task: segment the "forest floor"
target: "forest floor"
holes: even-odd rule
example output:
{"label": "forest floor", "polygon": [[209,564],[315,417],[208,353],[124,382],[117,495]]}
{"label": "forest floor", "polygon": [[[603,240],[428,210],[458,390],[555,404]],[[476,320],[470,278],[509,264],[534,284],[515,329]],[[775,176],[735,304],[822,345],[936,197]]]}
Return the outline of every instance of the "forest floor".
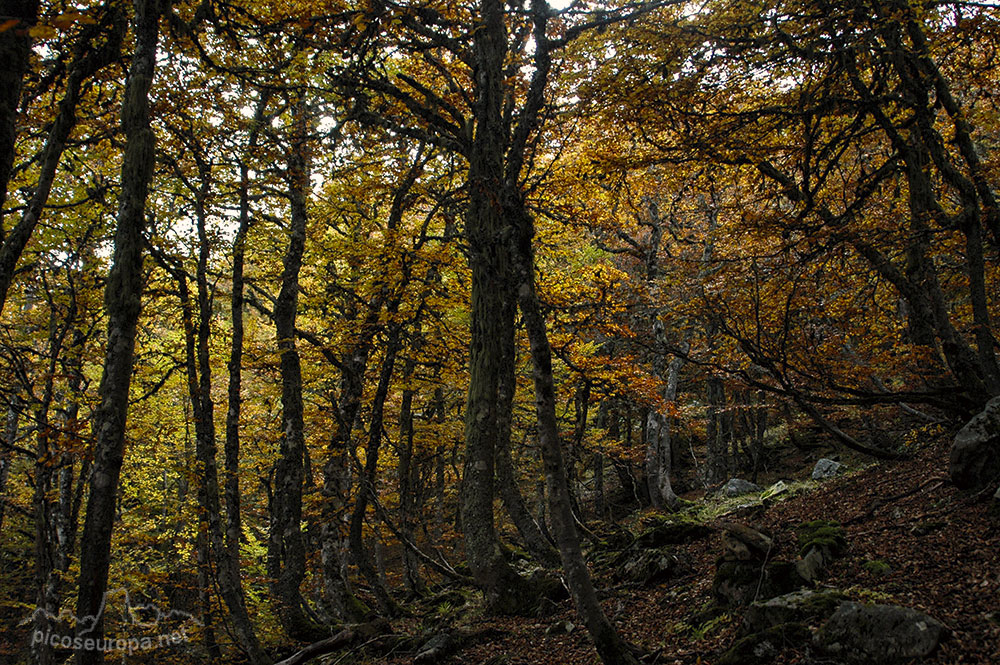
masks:
{"label": "forest floor", "polygon": [[[875,464],[820,483],[814,488],[768,506],[747,506],[716,518],[741,522],[772,533],[785,551],[794,551],[794,527],[804,522],[821,519],[843,522],[847,533],[848,551],[827,569],[821,586],[836,588],[861,601],[905,605],[925,612],[943,623],[952,634],[925,663],[1000,663],[1000,530],[997,519],[989,515],[989,503],[959,493],[947,479],[949,440],[932,444],[907,461]],[[713,612],[711,590],[717,557],[722,551],[719,532],[686,545],[685,574],[649,589],[618,584],[606,571],[597,571],[597,582],[603,589],[605,610],[628,640],[656,654],[648,662],[683,665],[709,665],[736,640],[741,618],[739,611]],[[582,625],[566,632],[567,624],[580,624],[568,599],[545,618],[494,618],[471,612],[457,626],[480,637],[450,658],[446,663],[529,665],[591,665],[599,661]],[[806,648],[786,647],[772,663],[813,663]],[[400,665],[413,662],[413,653],[399,655],[384,662]],[[405,620],[394,629],[410,632]],[[811,467],[802,469],[800,477],[808,477]]]}
{"label": "forest floor", "polygon": [[[924,664],[1000,664],[1000,517],[991,514],[990,503],[958,492],[947,479],[950,437],[941,437],[907,461],[873,464],[846,458],[847,473],[826,481],[807,481],[815,459],[783,449],[782,464],[762,479],[769,483],[782,477],[793,489],[771,501],[762,502],[754,495],[722,501],[694,491],[683,496],[713,528],[724,522],[742,523],[774,535],[779,557],[796,557],[796,526],[814,520],[837,520],[846,530],[847,552],[825,569],[820,586],[840,589],[855,600],[910,606],[932,616],[949,628],[950,636]],[[544,616],[525,618],[485,616],[478,594],[465,589],[445,587],[420,603],[406,602],[409,616],[391,621],[391,633],[403,637],[393,651],[363,649],[330,654],[313,662],[323,665],[373,664],[412,665],[416,646],[441,632],[466,636],[460,648],[450,657],[433,661],[447,665],[598,665],[597,655],[569,600],[558,602]],[[675,548],[681,564],[671,578],[652,586],[622,583],[611,565],[595,567],[595,578],[606,612],[627,640],[650,652],[649,665],[712,665],[739,638],[742,610],[723,610],[714,605],[712,589],[717,560],[722,551],[721,529],[715,528],[706,536]],[[816,659],[807,646],[788,645],[769,662],[783,665],[833,662]],[[634,534],[668,515],[645,510],[618,520]],[[0,634],[0,663],[13,662],[14,653],[23,648],[23,634]],[[30,589],[28,552],[16,568],[23,579],[17,588]],[[0,625],[12,625],[24,612],[13,616],[0,616]],[[286,644],[281,657],[292,654],[296,647]],[[31,595],[25,591],[19,607],[27,606]],[[149,663],[166,662],[161,651]],[[613,551],[602,553],[605,561],[615,558]]]}

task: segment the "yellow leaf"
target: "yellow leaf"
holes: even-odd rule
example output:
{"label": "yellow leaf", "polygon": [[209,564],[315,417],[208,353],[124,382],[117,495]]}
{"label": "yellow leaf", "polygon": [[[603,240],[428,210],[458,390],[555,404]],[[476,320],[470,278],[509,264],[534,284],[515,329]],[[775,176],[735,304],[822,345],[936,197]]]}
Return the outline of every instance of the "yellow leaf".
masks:
{"label": "yellow leaf", "polygon": [[58,31],[50,25],[35,25],[28,30],[29,34],[36,39],[51,39],[58,35]]}
{"label": "yellow leaf", "polygon": [[79,12],[67,12],[52,19],[52,25],[61,30],[67,30],[75,24],[95,24],[96,20],[89,16]]}
{"label": "yellow leaf", "polygon": [[13,28],[19,24],[21,20],[15,19],[9,19],[0,24],[0,33],[4,32]]}

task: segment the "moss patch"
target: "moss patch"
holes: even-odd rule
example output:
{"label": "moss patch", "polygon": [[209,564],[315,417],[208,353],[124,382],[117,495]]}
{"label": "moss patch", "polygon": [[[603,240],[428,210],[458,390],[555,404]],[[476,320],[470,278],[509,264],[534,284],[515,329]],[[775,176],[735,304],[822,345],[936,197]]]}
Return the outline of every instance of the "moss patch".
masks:
{"label": "moss patch", "polygon": [[813,549],[818,549],[834,558],[843,554],[847,548],[846,534],[839,522],[822,520],[803,523],[796,528],[800,555],[804,557]]}

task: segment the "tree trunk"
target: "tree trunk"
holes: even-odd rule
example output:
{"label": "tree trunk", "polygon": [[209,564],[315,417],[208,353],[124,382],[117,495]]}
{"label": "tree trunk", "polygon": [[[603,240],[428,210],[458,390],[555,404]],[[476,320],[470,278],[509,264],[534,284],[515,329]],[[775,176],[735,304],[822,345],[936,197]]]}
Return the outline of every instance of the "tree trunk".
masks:
{"label": "tree trunk", "polygon": [[532,356],[539,444],[542,452],[552,525],[561,558],[566,581],[572,595],[577,611],[588,631],[603,662],[609,665],[633,664],[638,662],[605,615],[598,600],[580,545],[580,540],[576,528],[559,438],[555,407],[555,393],[551,362],[551,350],[547,337],[545,322],[539,308],[534,285],[534,266],[531,239],[533,232],[531,221],[523,209],[511,211],[518,213],[523,225],[518,242],[519,275],[519,300],[529,338]]}
{"label": "tree trunk", "polygon": [[[376,569],[372,565],[363,537],[364,518],[370,501],[375,495],[375,481],[383,427],[385,402],[387,398],[397,355],[400,347],[401,331],[397,325],[390,333],[386,352],[372,404],[372,412],[365,452],[365,465],[360,477],[358,494],[352,514],[350,526],[350,539],[351,549],[359,569],[371,586],[382,611],[389,616],[398,615],[399,609],[383,585]],[[389,314],[391,319],[397,307],[391,306]]]}
{"label": "tree trunk", "polygon": [[[408,541],[414,541],[414,524],[418,516],[421,501],[417,498],[419,490],[419,470],[414,458],[414,440],[413,403],[416,392],[411,387],[403,390],[400,407],[398,431],[399,443],[397,475],[399,499],[399,530]],[[415,597],[423,596],[426,588],[421,576],[419,559],[410,548],[404,547],[402,552],[404,581],[409,592]],[[414,358],[408,358],[404,370],[404,381],[408,383],[412,379],[415,368]]]}
{"label": "tree trunk", "polygon": [[7,487],[11,462],[13,458],[11,447],[15,445],[19,429],[20,401],[16,394],[12,394],[8,400],[4,434],[4,444],[0,452],[0,532],[3,532],[3,527],[7,497]]}
{"label": "tree trunk", "polygon": [[230,304],[232,336],[228,366],[228,380],[226,426],[224,448],[225,468],[226,542],[230,558],[236,562],[240,562],[240,544],[242,540],[241,509],[241,498],[239,476],[242,364],[244,337],[244,271],[247,236],[251,227],[249,160],[256,143],[270,95],[262,92],[256,108],[249,133],[246,152],[239,164],[240,177],[239,196],[239,225],[233,242],[232,257],[232,290]]}
{"label": "tree trunk", "polygon": [[[100,26],[86,26],[81,37],[81,44],[71,65],[64,95],[59,104],[57,113],[47,137],[40,160],[41,168],[37,183],[18,224],[4,237],[0,251],[0,312],[5,304],[7,294],[15,273],[17,263],[40,218],[54,183],[57,169],[68,138],[76,122],[76,110],[84,81],[118,58],[124,27],[116,14],[112,18],[111,31],[100,46],[94,46],[89,42],[101,40]],[[21,66],[20,46],[27,43],[28,37],[15,37],[16,28],[0,32],[0,53],[11,48],[14,67]],[[20,87],[19,75],[13,92],[6,90],[0,95],[0,126],[4,126],[7,114],[8,93],[16,97]],[[0,166],[0,177],[4,181],[4,196],[11,169],[6,164],[13,159],[13,144],[10,152],[4,151]],[[3,128],[0,142],[5,143],[8,138]],[[16,2],[21,5],[33,5],[37,11],[37,3]]]}
{"label": "tree trunk", "polygon": [[726,405],[725,387],[719,377],[714,376],[707,379],[707,399],[709,407],[709,416],[706,434],[707,442],[707,458],[705,468],[705,483],[709,486],[714,486],[726,482],[729,473],[728,462],[729,439],[726,435],[727,431],[724,421]]}
{"label": "tree trunk", "polygon": [[511,453],[511,412],[516,384],[515,368],[516,360],[512,358],[505,364],[505,370],[501,378],[500,403],[504,406],[501,410],[501,428],[498,436],[496,456],[496,479],[501,498],[506,509],[531,556],[544,565],[551,567],[559,565],[558,553],[545,536],[529,510],[517,483],[516,472]]}
{"label": "tree trunk", "polygon": [[3,7],[4,20],[17,20],[17,24],[0,33],[0,61],[6,64],[0,68],[0,240],[5,240],[2,214],[6,201],[9,183],[14,165],[18,107],[20,103],[23,80],[29,68],[31,49],[31,39],[28,29],[36,24],[40,0],[8,0]]}
{"label": "tree trunk", "polygon": [[[160,16],[168,3],[161,0],[135,0],[135,51],[126,82],[122,118],[125,142],[118,221],[112,265],[105,291],[105,307],[108,317],[107,352],[99,390],[99,405],[92,418],[95,443],[89,494],[80,551],[80,571],[76,614],[78,618],[94,617],[93,630],[81,622],[78,626],[78,637],[98,639],[103,637],[103,606],[109,571],[111,539],[115,519],[120,473],[124,456],[125,430],[137,324],[141,307],[142,285],[142,233],[145,223],[146,199],[154,167],[154,135],[150,127],[148,96],[155,68]],[[103,662],[103,651],[77,651],[77,665],[98,665]]]}
{"label": "tree trunk", "polygon": [[505,407],[500,391],[501,378],[513,356],[515,310],[511,285],[510,243],[505,238],[507,231],[497,197],[503,180],[505,145],[503,78],[507,41],[503,3],[498,0],[480,0],[480,23],[474,33],[475,91],[474,115],[476,123],[469,169],[469,201],[465,219],[471,271],[471,334],[469,368],[470,375],[465,420],[465,462],[460,494],[460,511],[468,561],[476,583],[485,592],[488,610],[501,613],[516,613],[525,609],[526,583],[502,558],[495,529],[493,509],[495,460]]}
{"label": "tree trunk", "polygon": [[[194,323],[193,306],[188,292],[187,275],[180,271],[176,273],[181,296],[186,344],[188,387],[195,427],[195,454],[197,462],[199,517],[199,546],[206,549],[198,558],[204,558],[206,580],[211,588],[213,581],[218,583],[219,592],[226,605],[239,646],[248,656],[253,665],[264,665],[270,661],[261,646],[249,617],[241,581],[238,548],[234,554],[225,541],[219,487],[216,435],[209,342],[212,322],[212,299],[209,292],[208,269],[210,246],[206,225],[207,212],[204,206],[210,184],[210,174],[206,168],[201,168],[202,187],[195,194],[199,249],[196,277],[197,286],[198,322]],[[205,601],[206,612],[211,606]]]}
{"label": "tree trunk", "polygon": [[296,103],[292,144],[289,150],[287,169],[290,205],[289,243],[284,257],[281,287],[274,308],[274,320],[280,357],[282,421],[279,455],[274,474],[274,492],[268,551],[268,570],[273,594],[277,601],[279,619],[286,633],[294,639],[312,640],[325,632],[306,615],[300,589],[306,570],[306,553],[301,526],[305,451],[301,366],[296,344],[296,322],[299,286],[299,276],[306,239],[306,197],[309,187],[308,141],[307,130],[309,123],[304,101],[300,100]]}

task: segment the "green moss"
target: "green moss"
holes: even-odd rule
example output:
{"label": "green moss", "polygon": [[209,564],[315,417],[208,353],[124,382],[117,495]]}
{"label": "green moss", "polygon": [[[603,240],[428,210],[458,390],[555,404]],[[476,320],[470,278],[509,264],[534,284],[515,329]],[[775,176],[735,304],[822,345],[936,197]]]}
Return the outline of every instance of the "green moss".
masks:
{"label": "green moss", "polygon": [[880,577],[886,575],[892,571],[891,566],[884,561],[878,560],[870,560],[863,563],[863,568],[874,576]]}
{"label": "green moss", "polygon": [[716,661],[716,665],[769,665],[783,648],[797,646],[807,643],[811,637],[811,631],[806,625],[799,623],[789,623],[778,625],[761,632],[740,639]]}
{"label": "green moss", "polygon": [[800,556],[806,556],[811,549],[821,549],[833,557],[843,554],[847,548],[847,543],[845,531],[837,521],[818,520],[804,523],[797,527],[798,542]]}

